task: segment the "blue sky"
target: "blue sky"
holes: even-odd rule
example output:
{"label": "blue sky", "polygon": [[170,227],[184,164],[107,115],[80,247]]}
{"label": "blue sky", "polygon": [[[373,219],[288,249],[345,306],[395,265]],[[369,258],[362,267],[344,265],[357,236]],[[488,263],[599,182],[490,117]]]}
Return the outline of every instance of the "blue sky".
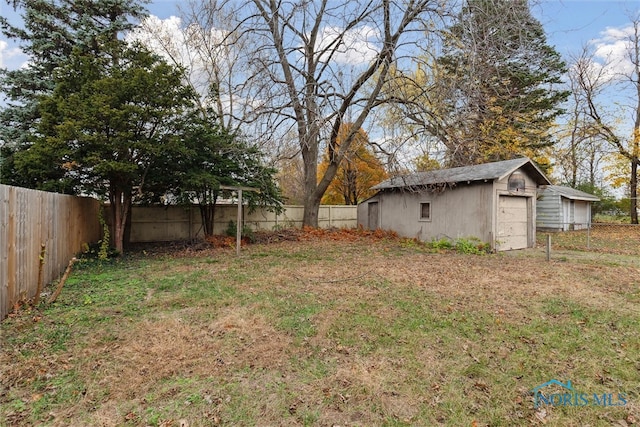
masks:
{"label": "blue sky", "polygon": [[[623,1],[609,0],[539,0],[538,4],[532,7],[534,12],[543,25],[547,33],[549,43],[555,46],[562,55],[577,54],[583,45],[591,40],[601,38],[607,29],[622,27],[630,23],[630,14],[637,13],[640,8],[640,0],[627,0]],[[12,42],[0,37],[0,67],[15,68],[21,66],[27,59]],[[160,18],[167,18],[173,15],[178,15],[177,5],[180,0],[155,0],[149,6],[150,12]],[[9,17],[17,17],[5,2],[1,0],[0,7],[0,13]]]}
{"label": "blue sky", "polygon": [[[629,24],[630,20],[629,16],[640,11],[640,0],[537,0],[537,4],[531,8],[545,28],[550,44],[554,45],[561,54],[578,53],[582,46],[590,40],[601,38],[601,33],[608,28],[618,28]],[[155,0],[149,6],[151,13],[161,18],[167,18],[172,15],[178,15],[177,6],[180,0]]]}
{"label": "blue sky", "polygon": [[533,8],[534,12],[544,27],[549,41],[563,55],[579,52],[584,44],[592,40],[602,38],[604,32],[608,29],[628,26],[631,21],[630,16],[637,14],[640,9],[640,0],[628,1],[604,0],[545,0]]}

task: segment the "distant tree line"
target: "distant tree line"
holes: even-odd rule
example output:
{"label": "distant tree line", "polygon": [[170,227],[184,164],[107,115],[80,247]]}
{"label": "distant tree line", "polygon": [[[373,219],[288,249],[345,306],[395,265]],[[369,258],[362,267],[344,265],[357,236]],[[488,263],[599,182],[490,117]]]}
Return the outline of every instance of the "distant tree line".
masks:
{"label": "distant tree line", "polygon": [[[264,0],[212,2],[188,0],[181,5],[182,25],[171,30],[147,18],[142,1],[106,0],[5,0],[23,12],[25,24],[18,28],[2,18],[2,33],[19,42],[32,59],[26,69],[3,71],[1,83],[10,103],[0,111],[2,182],[71,193],[95,194],[110,200],[114,210],[113,224],[123,228],[134,201],[200,201],[205,224],[211,220],[222,185],[250,185],[263,189],[251,202],[278,206],[280,192],[305,206],[304,225],[316,226],[319,203],[355,204],[370,196],[370,186],[392,174],[472,164],[527,156],[563,184],[602,192],[605,172],[617,183],[628,187],[632,223],[637,221],[637,178],[640,102],[626,107],[635,119],[629,136],[603,109],[599,96],[614,82],[629,90],[638,81],[637,38],[626,38],[633,67],[628,75],[612,79],[587,51],[567,63],[547,40],[542,24],[534,17],[529,0],[466,0],[458,3],[435,0],[332,2],[328,0],[276,3]],[[116,230],[116,243],[123,232]]]}

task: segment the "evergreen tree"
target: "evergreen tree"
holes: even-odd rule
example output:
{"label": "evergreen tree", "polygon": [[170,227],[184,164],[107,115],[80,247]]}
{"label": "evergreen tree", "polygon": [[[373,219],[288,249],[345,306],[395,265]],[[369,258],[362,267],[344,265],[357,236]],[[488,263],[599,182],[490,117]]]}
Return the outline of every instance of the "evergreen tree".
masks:
{"label": "evergreen tree", "polygon": [[130,211],[133,194],[144,194],[148,170],[161,158],[180,151],[181,145],[180,131],[181,119],[193,106],[194,93],[182,83],[183,71],[168,64],[139,46],[130,46],[118,39],[103,47],[103,52],[98,56],[82,53],[81,49],[74,50],[67,64],[55,72],[55,89],[51,95],[41,97],[38,106],[40,116],[35,143],[15,154],[15,165],[20,176],[31,178],[33,186],[41,187],[51,185],[48,175],[53,169],[75,193],[93,194],[110,200],[114,247],[122,253],[125,223]]}
{"label": "evergreen tree", "polygon": [[[0,29],[5,36],[17,42],[31,59],[26,67],[16,70],[0,70],[0,88],[8,99],[8,105],[0,111],[0,137],[3,163],[1,175],[3,183],[32,187],[42,184],[46,187],[43,181],[33,182],[33,175],[26,177],[16,172],[13,154],[27,148],[37,139],[37,130],[40,114],[37,104],[40,96],[52,94],[55,86],[54,76],[56,71],[67,63],[74,49],[83,54],[99,55],[106,41],[117,39],[119,35],[133,28],[135,22],[145,16],[144,0],[5,0],[8,4],[22,14],[23,24],[18,26],[8,21],[7,17],[0,17]],[[62,176],[54,170],[41,178],[51,183]],[[61,181],[53,189],[70,193],[74,190]]]}
{"label": "evergreen tree", "polygon": [[260,198],[248,197],[251,203],[277,203],[278,192],[273,180],[274,171],[261,165],[261,154],[217,130],[214,119],[196,108],[194,91],[184,84],[184,70],[170,65],[138,44],[128,44],[122,36],[143,13],[142,4],[119,0],[22,0],[15,2],[25,10],[25,27],[21,29],[12,26],[5,20],[1,22],[4,33],[23,42],[33,61],[26,69],[6,72],[1,76],[5,91],[10,94],[13,103],[2,112],[0,135],[8,144],[4,146],[3,155],[11,154],[3,166],[11,171],[9,182],[28,187],[78,194],[92,194],[109,200],[113,243],[117,251],[123,252],[125,228],[134,199],[142,200],[161,195],[196,192],[203,188],[216,190],[221,184],[259,187],[262,191]]}
{"label": "evergreen tree", "polygon": [[525,154],[545,164],[544,148],[554,144],[552,132],[554,121],[562,111],[558,106],[568,98],[568,92],[557,89],[566,68],[559,54],[547,42],[542,25],[531,14],[527,0],[467,0],[457,18],[446,34],[443,55],[438,58],[438,84],[449,89],[441,110],[447,117],[446,122],[456,126],[455,137],[447,142],[449,164],[456,166],[506,159]]}

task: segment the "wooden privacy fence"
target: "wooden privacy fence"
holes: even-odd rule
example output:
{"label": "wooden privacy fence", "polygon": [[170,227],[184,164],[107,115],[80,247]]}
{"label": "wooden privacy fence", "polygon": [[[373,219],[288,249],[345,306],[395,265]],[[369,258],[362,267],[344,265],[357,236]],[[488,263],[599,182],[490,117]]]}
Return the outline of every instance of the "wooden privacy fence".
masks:
{"label": "wooden privacy fence", "polygon": [[[147,207],[133,206],[130,242],[152,242],[184,240],[203,237],[204,235],[198,206],[161,206]],[[302,227],[303,210],[301,206],[286,205],[282,213],[277,215],[275,213],[260,209],[251,212],[245,207],[243,217],[244,225],[254,230],[271,230],[281,227]],[[340,228],[351,228],[357,226],[357,206],[334,206],[322,205],[319,212],[319,226],[323,228],[335,227]],[[224,234],[230,221],[237,221],[237,205],[217,205],[214,220],[214,234]]]}
{"label": "wooden privacy fence", "polygon": [[100,203],[95,199],[58,194],[4,185],[0,185],[0,321],[6,317],[15,303],[33,297],[37,290],[40,265],[41,244],[45,246],[44,264],[42,272],[42,283],[49,283],[59,276],[73,256],[82,250],[83,244],[95,242],[100,239],[101,231],[99,220]]}

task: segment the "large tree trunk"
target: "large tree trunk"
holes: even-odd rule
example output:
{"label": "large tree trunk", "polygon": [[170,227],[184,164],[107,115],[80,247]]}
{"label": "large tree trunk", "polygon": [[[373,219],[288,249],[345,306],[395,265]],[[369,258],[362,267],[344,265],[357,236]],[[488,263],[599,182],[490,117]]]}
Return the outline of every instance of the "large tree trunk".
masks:
{"label": "large tree trunk", "polygon": [[124,253],[124,238],[127,219],[131,204],[131,193],[117,189],[110,190],[109,198],[111,203],[112,231],[112,243],[116,251],[120,254]]}
{"label": "large tree trunk", "polygon": [[318,188],[317,176],[318,164],[318,151],[317,132],[312,135],[305,134],[306,140],[301,145],[301,152],[303,160],[304,180],[304,199],[303,226],[317,228],[318,226],[318,214],[322,193],[317,198]]}
{"label": "large tree trunk", "polygon": [[309,197],[305,197],[304,203],[303,226],[318,228],[318,217],[321,198],[314,197],[315,192]]}
{"label": "large tree trunk", "polygon": [[217,191],[212,192],[211,197],[207,197],[207,190],[205,190],[200,200],[199,208],[201,216],[201,220],[204,228],[205,237],[210,237],[214,235],[214,222],[217,199],[218,195]]}
{"label": "large tree trunk", "polygon": [[[336,159],[331,160],[323,176],[318,183],[317,170],[317,153],[318,147],[316,144],[315,149],[315,161],[310,160],[311,157],[305,157],[305,153],[309,150],[302,149],[304,162],[305,180],[304,186],[305,190],[303,222],[303,226],[318,228],[318,217],[321,200],[333,178],[336,176],[340,160]],[[351,141],[343,143],[348,145]]]}
{"label": "large tree trunk", "polygon": [[214,233],[213,229],[214,223],[215,205],[211,205],[207,204],[208,205],[200,205],[201,219],[204,227],[204,231],[205,237],[212,237]]}
{"label": "large tree trunk", "polygon": [[578,167],[578,162],[576,150],[576,142],[572,139],[571,146],[571,176],[570,187],[575,188],[577,184],[578,178],[577,179]]}
{"label": "large tree trunk", "polygon": [[318,219],[319,209],[323,192],[318,192],[317,175],[317,162],[309,165],[305,158],[304,172],[305,170],[304,189],[304,198],[303,205],[304,209],[303,216],[303,227],[309,227],[318,228]]}

